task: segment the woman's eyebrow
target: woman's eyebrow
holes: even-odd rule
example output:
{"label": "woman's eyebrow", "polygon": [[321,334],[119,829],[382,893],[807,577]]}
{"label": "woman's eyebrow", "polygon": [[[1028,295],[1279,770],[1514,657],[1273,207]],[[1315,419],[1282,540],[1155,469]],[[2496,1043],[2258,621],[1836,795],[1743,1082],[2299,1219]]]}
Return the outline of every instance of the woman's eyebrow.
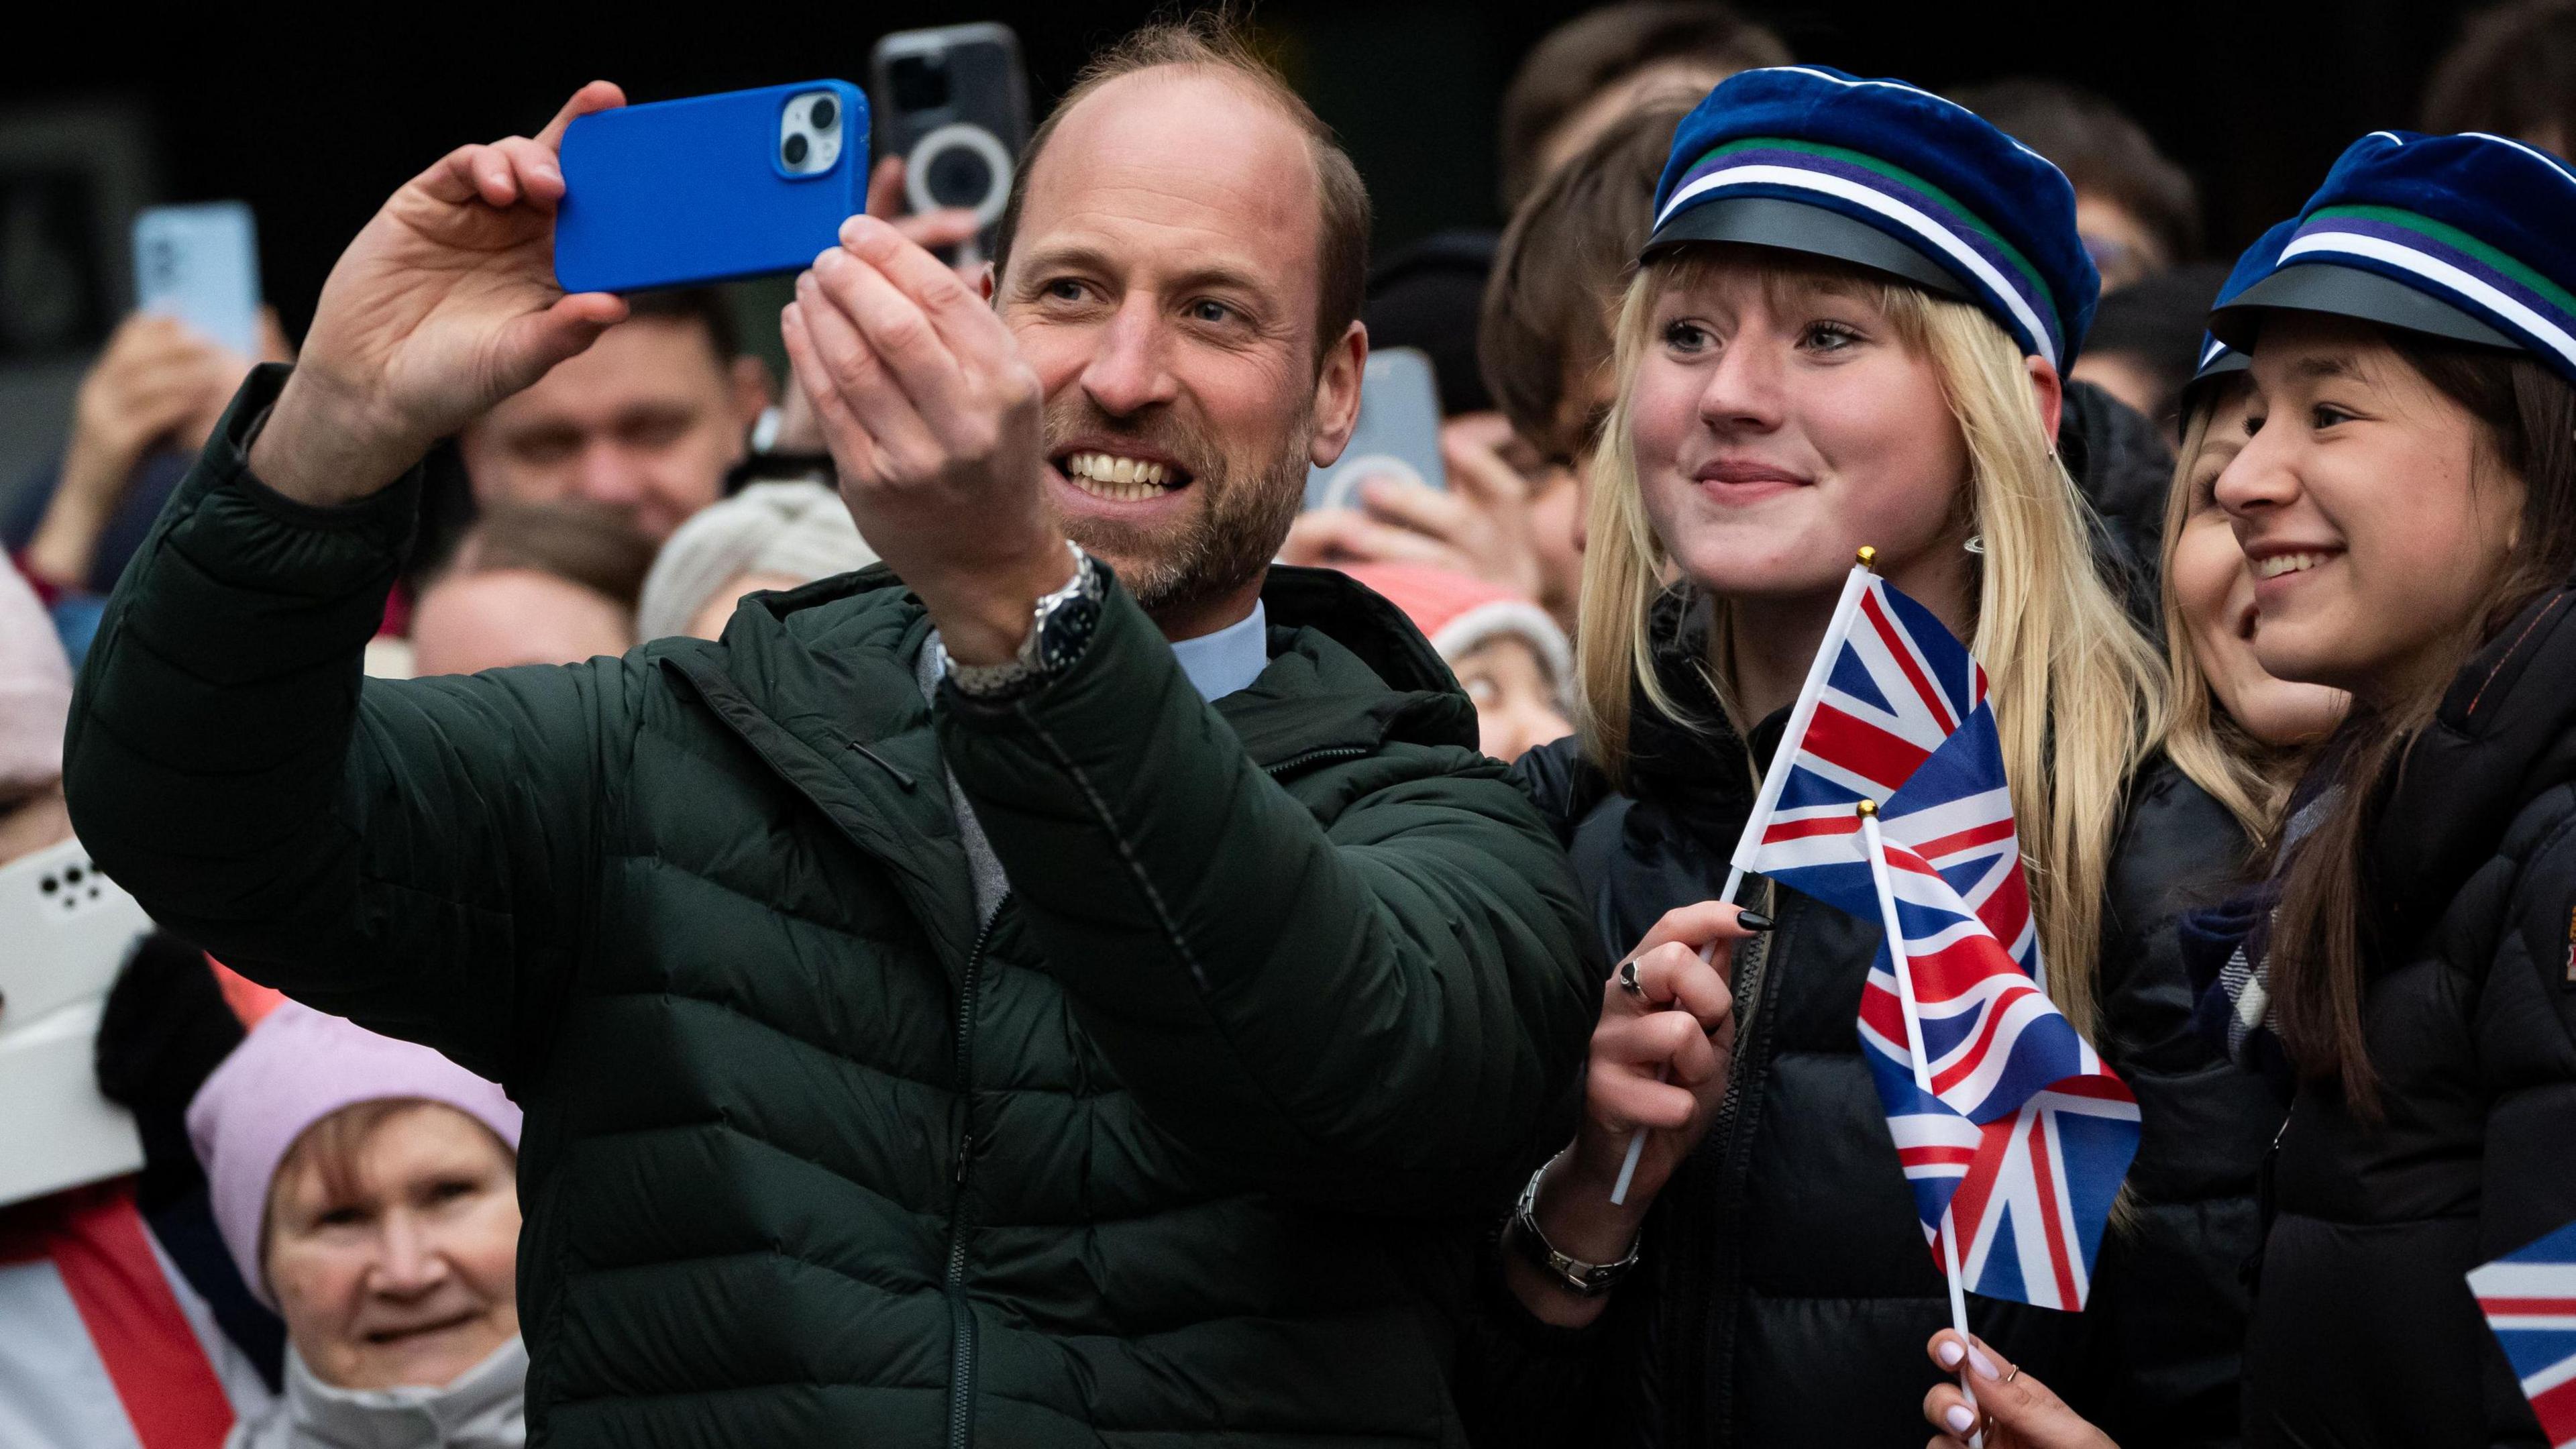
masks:
{"label": "woman's eyebrow", "polygon": [[2362,371],[2356,359],[2349,353],[2306,354],[2295,361],[2292,368],[2293,375],[2304,380],[2337,379],[2361,380]]}

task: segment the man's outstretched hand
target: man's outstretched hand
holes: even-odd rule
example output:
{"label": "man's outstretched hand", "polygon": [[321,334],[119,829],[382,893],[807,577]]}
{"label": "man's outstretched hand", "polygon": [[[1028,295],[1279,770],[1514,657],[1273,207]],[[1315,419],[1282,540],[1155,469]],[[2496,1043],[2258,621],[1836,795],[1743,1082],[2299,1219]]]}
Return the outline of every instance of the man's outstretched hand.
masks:
{"label": "man's outstretched hand", "polygon": [[1073,567],[1061,533],[1045,514],[1041,387],[1005,325],[977,291],[882,219],[860,215],[841,228],[842,244],[823,253],[797,283],[797,298],[782,314],[782,337],[836,462],[843,492],[862,533],[929,608],[949,652],[964,664],[989,665],[1008,659],[1029,632],[1033,602],[1069,579]]}
{"label": "man's outstretched hand", "polygon": [[577,91],[539,135],[458,148],[394,193],[343,254],[324,285],[300,358],[251,454],[252,472],[287,497],[319,505],[342,503],[376,492],[406,471],[435,442],[585,348],[626,315],[626,302],[609,293],[565,294],[555,281],[552,255],[555,214],[566,187],[558,159],[564,130],[578,116],[624,105],[623,93],[612,83],[596,80]]}

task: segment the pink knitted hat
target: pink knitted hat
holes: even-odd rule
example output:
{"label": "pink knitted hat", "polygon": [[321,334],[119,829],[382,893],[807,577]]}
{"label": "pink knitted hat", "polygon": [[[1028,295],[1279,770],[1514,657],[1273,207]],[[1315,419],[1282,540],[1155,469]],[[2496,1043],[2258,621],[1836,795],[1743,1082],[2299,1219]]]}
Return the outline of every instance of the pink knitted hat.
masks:
{"label": "pink knitted hat", "polygon": [[1509,635],[1526,641],[1559,689],[1566,688],[1571,676],[1571,648],[1563,629],[1535,602],[1501,587],[1461,573],[1416,564],[1369,564],[1346,567],[1347,575],[1395,604],[1420,629],[1445,660],[1454,663],[1497,636]]}
{"label": "pink knitted hat", "polygon": [[293,1145],[314,1124],[345,1107],[383,1099],[420,1099],[453,1107],[487,1126],[514,1150],[520,1141],[522,1114],[500,1089],[423,1046],[397,1041],[291,1001],[271,1011],[205,1081],[188,1108],[186,1120],[193,1146],[209,1180],[210,1205],[221,1236],[251,1292],[271,1309],[277,1306],[264,1276],[261,1252],[271,1181]]}
{"label": "pink knitted hat", "polygon": [[70,667],[54,624],[30,587],[5,557],[0,555],[0,796],[12,796],[27,787],[47,784],[61,775],[63,738],[68,718],[72,686]]}

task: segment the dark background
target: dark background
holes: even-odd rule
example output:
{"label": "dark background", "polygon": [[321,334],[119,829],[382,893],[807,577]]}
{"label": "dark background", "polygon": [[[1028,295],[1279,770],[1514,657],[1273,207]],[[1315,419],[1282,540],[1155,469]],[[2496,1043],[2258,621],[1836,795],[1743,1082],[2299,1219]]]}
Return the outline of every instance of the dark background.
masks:
{"label": "dark background", "polygon": [[[36,44],[28,32],[0,55],[0,109],[102,97],[135,103],[147,118],[156,200],[248,199],[258,212],[268,293],[297,333],[335,253],[387,192],[453,144],[538,127],[565,93],[594,74],[619,81],[637,101],[829,75],[864,83],[869,45],[887,30],[981,18],[1003,18],[1021,33],[1041,110],[1092,46],[1153,13],[1148,3],[977,3],[790,6],[729,1],[721,5],[632,7],[592,16],[469,7],[368,7],[367,19],[165,18],[120,6],[63,43]],[[2206,187],[2211,251],[2228,255],[2301,199],[2343,144],[2371,128],[2411,124],[2427,70],[2456,33],[2464,5],[2433,0],[2355,0],[2351,3],[1846,3],[1744,5],[1783,33],[1800,57],[1940,88],[2018,73],[2046,73],[2096,87],[2130,110]],[[1349,5],[1270,0],[1255,18],[1294,81],[1345,138],[1377,200],[1381,251],[1443,226],[1493,223],[1495,104],[1514,64],[1538,35],[1582,6],[1517,7],[1391,0]]]}

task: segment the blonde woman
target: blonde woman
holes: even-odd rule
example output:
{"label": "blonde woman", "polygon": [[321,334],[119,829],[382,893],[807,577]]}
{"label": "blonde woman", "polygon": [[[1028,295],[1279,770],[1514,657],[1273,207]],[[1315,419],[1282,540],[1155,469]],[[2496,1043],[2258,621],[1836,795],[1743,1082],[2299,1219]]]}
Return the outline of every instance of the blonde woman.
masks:
{"label": "blonde woman", "polygon": [[[1878,928],[1789,891],[1749,885],[1742,909],[1713,903],[1758,781],[1859,544],[1874,546],[1884,574],[1972,644],[1990,673],[2055,996],[2141,1096],[2146,1138],[2084,1317],[1977,1298],[1971,1322],[2081,1388],[2087,1410],[2182,1443],[2230,1438],[2243,1308],[2234,1270],[2253,1240],[2252,1143],[2196,1039],[2169,926],[2205,861],[2224,872],[2238,850],[2230,816],[2152,755],[2163,712],[2160,662],[2095,569],[2081,503],[2052,450],[2064,374],[2096,293],[2064,177],[1980,119],[1917,88],[1787,67],[1732,78],[1684,122],[1658,190],[1655,227],[1615,325],[1616,394],[1594,483],[1580,640],[1580,737],[1525,756],[1523,775],[1567,838],[1613,960],[1574,1140],[1535,1175],[1504,1235],[1486,1312],[1473,1322],[1460,1398],[1490,1443],[1894,1444],[1915,1433],[1933,1370],[1920,1347],[1948,1310],[1856,1039],[1855,1014]],[[1608,1201],[1629,1137],[1650,1128],[1630,1196]]]}
{"label": "blonde woman", "polygon": [[[2307,747],[2326,737],[2343,718],[2350,698],[2340,690],[2275,678],[2254,656],[2255,589],[2228,515],[2216,499],[2215,481],[2244,445],[2252,400],[2245,354],[2211,340],[2204,345],[2204,361],[2184,391],[2181,446],[2165,513],[2162,578],[2166,652],[2173,682],[2165,748],[2177,768],[2228,809],[2257,848],[2272,844]],[[2276,226],[2243,255],[2217,300],[2222,306],[2269,270],[2297,223]]]}

